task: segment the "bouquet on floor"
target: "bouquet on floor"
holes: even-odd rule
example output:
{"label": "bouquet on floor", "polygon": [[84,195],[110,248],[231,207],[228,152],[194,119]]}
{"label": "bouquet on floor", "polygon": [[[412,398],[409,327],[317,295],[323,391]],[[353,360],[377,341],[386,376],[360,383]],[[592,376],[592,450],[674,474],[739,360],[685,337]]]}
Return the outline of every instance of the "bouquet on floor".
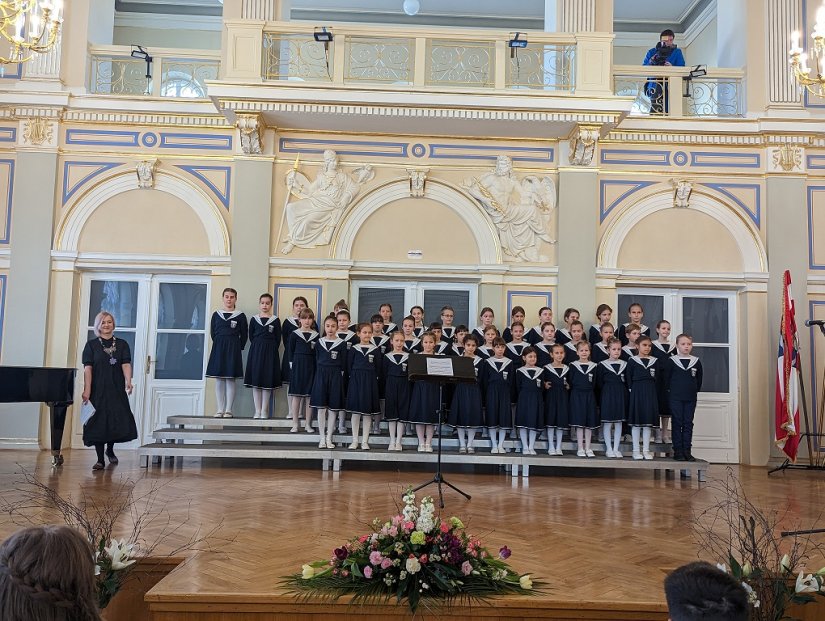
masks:
{"label": "bouquet on floor", "polygon": [[318,597],[336,600],[343,595],[352,595],[352,603],[386,603],[394,598],[399,603],[406,601],[413,613],[422,605],[427,608],[483,600],[496,595],[513,594],[530,595],[542,592],[543,583],[517,573],[505,562],[512,552],[504,545],[496,555],[491,554],[476,537],[467,533],[461,520],[455,517],[443,520],[436,516],[432,497],[425,497],[417,507],[415,494],[409,489],[403,497],[404,506],[401,512],[385,522],[377,519],[373,522],[373,532],[353,539],[333,551],[331,559],[311,562],[302,566],[302,573],[284,577],[283,584],[290,592],[306,598]]}

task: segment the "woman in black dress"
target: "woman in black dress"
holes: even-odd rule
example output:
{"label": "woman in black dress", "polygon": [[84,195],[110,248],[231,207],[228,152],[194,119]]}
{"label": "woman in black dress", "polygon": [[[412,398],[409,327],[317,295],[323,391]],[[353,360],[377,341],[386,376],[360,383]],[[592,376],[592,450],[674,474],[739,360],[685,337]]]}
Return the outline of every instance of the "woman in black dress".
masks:
{"label": "woman in black dress", "polygon": [[104,452],[111,465],[116,465],[118,460],[113,451],[113,444],[128,442],[137,438],[137,429],[128,399],[132,391],[132,362],[130,349],[127,341],[114,337],[115,319],[110,313],[103,311],[96,316],[94,326],[96,337],[87,342],[82,355],[84,370],[84,387],[82,397],[84,403],[90,402],[95,409],[94,413],[83,427],[83,441],[86,446],[95,446],[98,461],[93,465],[93,470],[101,470],[105,467]]}

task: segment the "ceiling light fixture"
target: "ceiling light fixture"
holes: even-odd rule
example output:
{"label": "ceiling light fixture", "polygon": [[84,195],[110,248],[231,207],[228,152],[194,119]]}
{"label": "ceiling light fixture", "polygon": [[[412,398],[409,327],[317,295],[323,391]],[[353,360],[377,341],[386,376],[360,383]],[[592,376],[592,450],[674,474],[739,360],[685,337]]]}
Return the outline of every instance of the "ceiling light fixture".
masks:
{"label": "ceiling light fixture", "polygon": [[402,6],[404,13],[409,16],[414,16],[418,14],[420,9],[420,0],[403,0]]}

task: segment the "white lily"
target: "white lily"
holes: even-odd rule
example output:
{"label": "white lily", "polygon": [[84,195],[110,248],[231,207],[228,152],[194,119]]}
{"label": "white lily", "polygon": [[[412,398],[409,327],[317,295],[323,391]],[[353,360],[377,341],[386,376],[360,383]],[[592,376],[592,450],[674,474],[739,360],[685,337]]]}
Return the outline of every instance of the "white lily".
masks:
{"label": "white lily", "polygon": [[120,541],[112,539],[109,546],[104,549],[111,560],[111,565],[113,570],[117,571],[125,569],[135,563],[136,559],[130,559],[134,544],[127,544],[125,539]]}
{"label": "white lily", "polygon": [[796,593],[814,593],[819,592],[820,588],[818,580],[812,575],[805,577],[801,569],[796,581],[795,590]]}
{"label": "white lily", "polygon": [[520,587],[526,590],[531,590],[533,584],[531,579],[531,575],[527,574],[520,577],[519,581]]}
{"label": "white lily", "polygon": [[302,579],[310,579],[314,577],[315,573],[315,568],[308,564],[304,564],[302,567]]}
{"label": "white lily", "polygon": [[781,569],[789,573],[791,569],[790,564],[790,558],[788,554],[785,554],[782,558],[780,562],[780,569]]}
{"label": "white lily", "polygon": [[742,567],[742,572],[743,576],[747,578],[751,575],[753,570],[751,565],[750,562],[746,562]]}

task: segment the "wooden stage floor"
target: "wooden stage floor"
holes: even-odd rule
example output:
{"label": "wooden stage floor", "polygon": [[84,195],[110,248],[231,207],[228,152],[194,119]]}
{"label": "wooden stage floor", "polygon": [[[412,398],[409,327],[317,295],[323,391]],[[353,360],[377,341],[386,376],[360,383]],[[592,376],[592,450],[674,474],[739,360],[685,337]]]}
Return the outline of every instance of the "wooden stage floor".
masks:
{"label": "wooden stage floor", "polygon": [[[140,468],[138,458],[132,451],[119,451],[120,465],[95,474],[90,470],[94,459],[92,451],[67,451],[65,466],[52,471],[47,451],[0,450],[0,492],[6,497],[13,492],[22,466],[65,495],[76,494],[81,487],[89,493],[105,494],[120,477],[135,480],[138,494],[156,482],[163,484],[159,493],[175,521],[187,521],[182,537],[200,528],[205,531],[222,522],[221,535],[234,540],[217,551],[196,556],[159,583],[149,595],[157,600],[197,598],[209,601],[264,602],[282,597],[277,585],[280,576],[300,571],[301,563],[330,556],[331,550],[353,535],[365,533],[372,518],[391,516],[405,486],[426,481],[432,474],[422,467],[369,463],[337,473],[304,468],[294,463],[195,459],[148,470]],[[661,613],[663,609],[662,579],[670,569],[697,558],[688,517],[713,502],[713,481],[726,476],[725,466],[711,466],[707,483],[696,489],[696,481],[658,478],[647,472],[565,470],[516,480],[502,470],[450,468],[445,478],[474,496],[469,502],[447,489],[445,514],[460,516],[491,550],[506,544],[513,552],[510,562],[517,571],[543,577],[550,585],[546,603],[588,602],[642,604]],[[734,467],[751,498],[767,508],[787,508],[783,529],[825,527],[821,518],[825,500],[825,474],[789,471],[768,477],[765,468]],[[17,528],[6,517],[0,518],[0,538]]]}

